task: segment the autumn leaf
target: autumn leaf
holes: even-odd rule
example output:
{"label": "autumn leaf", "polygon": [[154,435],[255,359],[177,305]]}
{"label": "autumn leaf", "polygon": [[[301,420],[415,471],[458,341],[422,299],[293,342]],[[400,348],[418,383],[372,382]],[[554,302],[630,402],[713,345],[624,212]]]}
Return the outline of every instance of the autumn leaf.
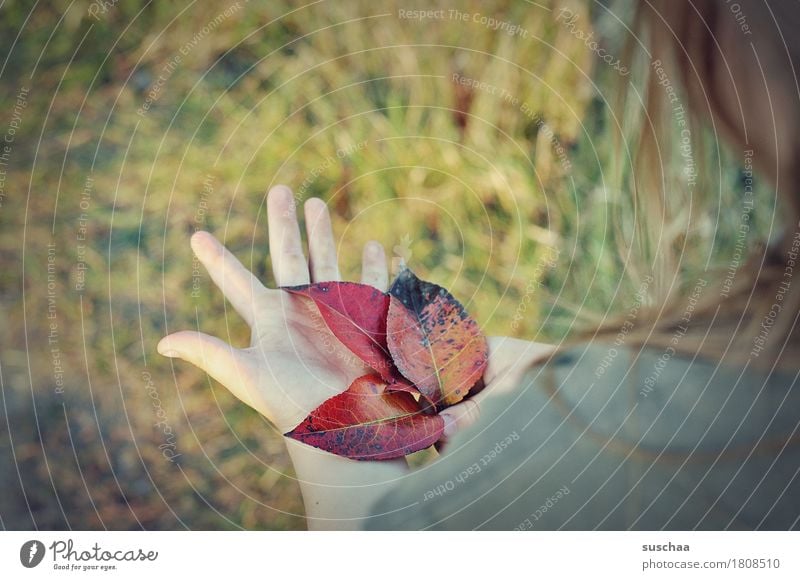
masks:
{"label": "autumn leaf", "polygon": [[403,269],[387,294],[367,285],[343,282],[327,282],[282,288],[288,292],[305,297],[313,301],[326,325],[343,344],[377,373],[360,377],[344,392],[324,402],[286,436],[330,452],[355,459],[386,459],[403,456],[432,445],[442,436],[444,422],[437,412],[477,392],[482,386],[488,351],[486,342],[477,324],[454,297],[441,287],[419,279],[409,270]]}
{"label": "autumn leaf", "polygon": [[364,460],[381,460],[401,457],[432,445],[441,437],[444,426],[443,419],[437,415],[427,415],[422,413],[419,403],[408,392],[387,392],[387,383],[379,375],[371,374],[356,379],[346,391],[327,400],[286,436],[323,450],[353,459]]}
{"label": "autumn leaf", "polygon": [[486,341],[474,319],[470,317],[463,307],[449,292],[437,285],[421,280],[408,269],[403,269],[389,289],[390,299],[386,328],[388,335],[387,345],[393,361],[398,370],[439,410],[461,401],[481,378],[487,364],[488,350]]}
{"label": "autumn leaf", "polygon": [[307,297],[314,301],[324,321],[335,337],[367,365],[380,374],[382,378],[390,382],[396,379],[396,375],[387,346],[386,325],[389,303],[388,295],[369,285],[346,282],[322,282],[312,284],[282,288],[290,293]]}

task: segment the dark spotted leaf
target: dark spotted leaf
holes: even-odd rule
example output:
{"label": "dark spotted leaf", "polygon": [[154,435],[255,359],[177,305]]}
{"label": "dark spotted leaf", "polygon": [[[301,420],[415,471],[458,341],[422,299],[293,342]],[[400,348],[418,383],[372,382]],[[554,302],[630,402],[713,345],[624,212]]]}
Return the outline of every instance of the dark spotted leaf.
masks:
{"label": "dark spotted leaf", "polygon": [[415,398],[409,392],[388,392],[386,383],[379,375],[364,375],[355,380],[348,390],[326,401],[290,432],[287,436],[320,449],[353,459],[364,460],[380,460],[401,457],[432,445],[441,437],[444,425],[443,419],[437,415],[424,414]]}
{"label": "dark spotted leaf", "polygon": [[459,402],[464,398],[483,375],[487,363],[488,349],[486,341],[474,319],[470,317],[463,307],[449,292],[437,285],[419,279],[409,269],[402,270],[388,291],[391,297],[387,319],[388,347],[393,361],[398,370],[439,410]]}
{"label": "dark spotted leaf", "polygon": [[324,321],[335,337],[367,365],[376,371],[387,381],[393,381],[396,376],[388,349],[386,335],[386,325],[389,303],[388,295],[369,285],[346,282],[322,282],[312,284],[282,288],[291,293],[307,297],[314,301]]}

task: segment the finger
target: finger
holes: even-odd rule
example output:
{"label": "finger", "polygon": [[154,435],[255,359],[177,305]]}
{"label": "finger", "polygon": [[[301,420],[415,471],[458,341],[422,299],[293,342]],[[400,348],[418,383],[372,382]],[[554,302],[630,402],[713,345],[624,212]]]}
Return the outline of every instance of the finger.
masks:
{"label": "finger", "polygon": [[320,198],[311,198],[304,203],[306,229],[309,251],[310,274],[312,282],[333,281],[339,280],[340,276],[330,215],[326,204]]}
{"label": "finger", "polygon": [[181,331],[162,338],[156,347],[159,353],[170,358],[180,358],[198,367],[231,391],[232,394],[250,406],[263,413],[259,400],[248,387],[255,384],[255,370],[244,352],[215,337],[197,331]]}
{"label": "finger", "polygon": [[441,453],[448,444],[449,440],[458,432],[469,427],[477,422],[480,417],[480,408],[477,402],[471,399],[467,399],[458,404],[448,408],[438,414],[444,419],[443,437],[436,443],[436,449]]}
{"label": "finger", "polygon": [[380,290],[385,291],[388,287],[388,271],[386,255],[383,247],[378,241],[370,241],[364,247],[362,259],[362,283],[371,285]]}
{"label": "finger", "polygon": [[309,282],[309,274],[307,262],[303,252],[301,237],[295,210],[296,205],[291,191],[287,186],[279,185],[272,188],[268,195],[268,221],[270,252],[274,277],[278,286],[289,286],[305,284]]}
{"label": "finger", "polygon": [[198,259],[204,266],[216,285],[248,324],[252,326],[254,322],[256,296],[265,289],[258,279],[240,263],[238,259],[221,244],[214,236],[207,232],[199,231],[194,234],[191,239],[191,246]]}
{"label": "finger", "polygon": [[486,384],[492,386],[475,395],[479,402],[483,397],[507,392],[519,386],[523,376],[537,361],[541,361],[554,351],[555,346],[549,344],[534,342],[508,337],[488,337],[489,353],[489,360],[484,377]]}

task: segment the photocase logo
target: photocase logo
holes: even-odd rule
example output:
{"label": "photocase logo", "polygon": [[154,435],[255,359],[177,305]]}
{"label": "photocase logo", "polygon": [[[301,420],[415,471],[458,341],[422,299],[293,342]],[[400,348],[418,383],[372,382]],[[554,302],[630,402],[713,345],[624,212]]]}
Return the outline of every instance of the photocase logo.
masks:
{"label": "photocase logo", "polygon": [[409,235],[406,232],[402,237],[399,243],[393,247],[393,255],[391,267],[392,272],[395,276],[402,270],[406,268],[411,258],[413,252],[411,248],[412,241]]}
{"label": "photocase logo", "polygon": [[20,560],[22,565],[27,568],[33,568],[40,564],[44,557],[45,553],[45,547],[43,543],[37,540],[29,540],[23,544],[20,550]]}

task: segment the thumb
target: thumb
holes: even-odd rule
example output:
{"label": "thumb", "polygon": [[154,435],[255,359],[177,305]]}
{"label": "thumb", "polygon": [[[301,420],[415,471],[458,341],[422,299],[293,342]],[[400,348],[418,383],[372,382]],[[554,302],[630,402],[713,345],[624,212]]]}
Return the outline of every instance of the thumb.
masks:
{"label": "thumb", "polygon": [[440,412],[439,414],[444,421],[443,437],[437,443],[436,448],[441,453],[447,445],[450,439],[459,431],[469,427],[478,421],[480,417],[480,408],[477,402],[472,399],[467,399]]}
{"label": "thumb", "polygon": [[157,347],[158,353],[170,358],[179,358],[191,363],[205,372],[228,389],[235,396],[258,411],[263,413],[259,399],[253,389],[255,372],[245,352],[230,345],[218,338],[197,331],[181,331],[162,338]]}

